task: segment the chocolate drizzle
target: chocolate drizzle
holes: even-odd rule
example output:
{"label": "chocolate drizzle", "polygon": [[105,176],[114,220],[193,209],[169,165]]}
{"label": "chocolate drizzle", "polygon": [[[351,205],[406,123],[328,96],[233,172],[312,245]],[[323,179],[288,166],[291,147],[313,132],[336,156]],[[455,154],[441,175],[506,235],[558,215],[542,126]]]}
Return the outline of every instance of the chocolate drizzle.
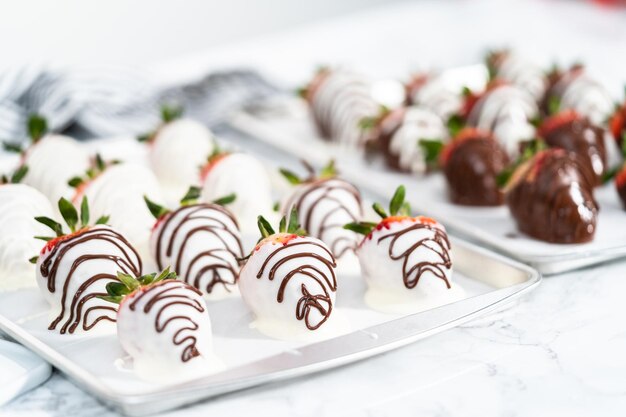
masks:
{"label": "chocolate drizzle", "polygon": [[593,197],[593,173],[573,154],[560,149],[552,149],[540,153],[515,173],[506,196],[506,200],[519,229],[531,237],[553,243],[580,243],[592,240],[596,229],[598,207]]}
{"label": "chocolate drizzle", "polygon": [[[324,246],[313,241],[308,241],[293,242],[282,244],[266,258],[256,276],[258,280],[263,277],[265,270],[269,267],[268,278],[271,282],[278,276],[281,281],[276,299],[279,304],[283,302],[286,288],[293,277],[300,276],[308,281],[300,284],[301,297],[297,303],[295,313],[297,320],[303,320],[309,330],[315,330],[325,323],[330,316],[333,306],[333,302],[330,296],[330,292],[336,292],[337,286],[335,272],[336,262],[331,252]],[[296,268],[285,271],[284,270],[293,259],[299,264]],[[322,249],[323,254],[312,252],[314,247]],[[317,311],[321,317],[315,317],[312,312]]]}
{"label": "chocolate drizzle", "polygon": [[504,197],[497,182],[497,176],[506,166],[509,160],[507,155],[498,143],[490,137],[475,137],[466,139],[454,144],[445,164],[444,171],[448,184],[450,199],[454,204],[474,206],[495,206],[503,204]]}
{"label": "chocolate drizzle", "polygon": [[[47,288],[50,293],[56,293],[58,279],[62,280],[61,311],[49,326],[49,330],[55,330],[61,323],[60,334],[73,333],[81,323],[82,329],[86,331],[91,329],[102,320],[114,322],[117,309],[104,302],[99,301],[97,297],[107,295],[104,288],[108,282],[117,281],[117,272],[121,271],[136,276],[140,275],[142,267],[140,258],[136,251],[122,235],[109,228],[101,227],[94,227],[59,242],[47,253],[43,255],[45,259],[41,262],[40,269],[41,276],[47,279]],[[100,241],[113,247],[108,253],[99,253],[81,254],[80,245],[92,241]],[[94,261],[103,261],[106,265],[97,274],[87,277],[76,273],[82,265],[87,265]],[[59,269],[62,262],[72,264],[66,276],[59,276]],[[70,284],[74,279],[82,279],[80,285],[74,294],[70,294]],[[90,292],[93,285],[97,285],[103,290],[95,292]],[[67,307],[67,300],[71,297],[70,303]],[[92,314],[96,317],[89,319]]]}
{"label": "chocolate drizzle", "polygon": [[[182,207],[168,215],[161,226],[156,237],[156,249],[155,258],[160,269],[168,266],[164,260],[164,256],[171,260],[171,267],[186,282],[203,291],[210,295],[217,285],[221,285],[227,292],[231,292],[237,282],[239,271],[237,259],[244,258],[243,249],[236,220],[232,214],[222,206],[214,204],[197,204]],[[197,245],[193,246],[187,243],[197,234],[208,234],[202,246]]]}
{"label": "chocolate drizzle", "polygon": [[181,356],[182,362],[187,362],[193,358],[201,355],[196,346],[198,340],[193,333],[199,329],[198,323],[192,319],[191,314],[167,316],[169,308],[176,306],[193,310],[199,313],[204,313],[205,309],[200,301],[191,297],[190,294],[181,293],[181,291],[188,292],[201,296],[201,291],[183,282],[175,280],[166,280],[142,289],[130,302],[129,307],[130,311],[136,311],[137,304],[145,297],[149,298],[142,310],[144,314],[149,314],[153,308],[157,309],[154,325],[156,333],[162,333],[169,326],[176,322],[181,323],[180,327],[176,330],[172,338],[172,343],[177,346],[185,344]]}
{"label": "chocolate drizzle", "polygon": [[349,251],[354,251],[358,245],[359,237],[353,232],[343,229],[344,224],[359,221],[362,215],[362,209],[360,192],[355,186],[341,179],[332,178],[330,179],[319,179],[303,185],[304,189],[300,192],[295,192],[285,206],[285,212],[290,212],[294,204],[298,211],[298,216],[302,226],[310,235],[324,241],[330,248],[335,257],[339,258]]}
{"label": "chocolate drizzle", "polygon": [[[404,284],[407,289],[412,289],[418,284],[420,279],[425,273],[429,272],[436,277],[444,281],[447,288],[452,288],[446,274],[446,270],[452,269],[452,264],[449,253],[451,246],[446,233],[442,228],[435,225],[417,222],[416,223],[399,231],[387,234],[377,239],[378,244],[385,240],[390,239],[388,254],[393,261],[402,260],[403,264],[403,280]],[[398,246],[402,248],[407,245],[397,244],[402,238],[409,239],[413,239],[405,235],[414,232],[421,233],[419,232],[426,231],[426,236],[409,245],[405,250],[398,250]],[[439,261],[427,261],[425,256],[415,255],[415,251],[424,250],[435,255]]]}

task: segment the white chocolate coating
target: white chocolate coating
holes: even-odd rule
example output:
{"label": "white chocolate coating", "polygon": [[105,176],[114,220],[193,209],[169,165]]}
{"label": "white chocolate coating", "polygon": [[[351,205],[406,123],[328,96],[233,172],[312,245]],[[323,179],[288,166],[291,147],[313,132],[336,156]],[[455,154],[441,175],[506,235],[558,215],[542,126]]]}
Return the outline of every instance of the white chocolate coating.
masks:
{"label": "white chocolate coating", "polygon": [[250,155],[241,153],[233,153],[224,157],[213,166],[206,177],[203,185],[200,200],[209,203],[217,199],[233,193],[236,193],[236,200],[227,207],[235,216],[243,233],[250,233],[257,230],[257,216],[273,217],[273,207],[271,181],[265,168],[260,161]]}
{"label": "white chocolate coating", "polygon": [[512,85],[501,85],[485,93],[474,106],[468,117],[468,125],[492,132],[510,157],[514,159],[519,154],[520,142],[534,139],[536,130],[530,121],[540,112],[533,98],[526,92]]}
{"label": "white chocolate coating", "polygon": [[309,235],[318,238],[327,244],[336,258],[341,258],[349,252],[354,252],[360,240],[359,235],[343,228],[344,224],[360,221],[362,214],[362,209],[360,193],[356,187],[341,179],[333,178],[325,180],[318,180],[300,185],[295,188],[290,196],[282,205],[282,213],[287,216],[295,204],[298,210],[298,219],[301,225]]}
{"label": "white chocolate coating", "polygon": [[424,174],[427,169],[427,165],[426,156],[422,147],[418,145],[418,141],[422,139],[433,140],[438,140],[444,143],[448,142],[448,132],[441,118],[435,113],[425,108],[415,106],[411,106],[406,110],[402,124],[393,135],[390,144],[389,151],[393,154],[399,156],[399,163],[400,167],[407,171],[420,174]]}
{"label": "white chocolate coating", "polygon": [[[110,216],[109,224],[124,235],[140,253],[143,258],[149,258],[149,241],[151,229],[154,224],[154,218],[147,207],[143,197],[147,196],[156,203],[163,204],[164,199],[158,182],[153,173],[146,166],[130,163],[122,163],[109,167],[86,187],[84,194],[88,199],[93,219],[106,215]],[[79,205],[81,200],[80,195],[75,201]]]}
{"label": "white chocolate coating", "polygon": [[452,282],[452,265],[450,259],[450,248],[444,227],[438,223],[432,224],[424,223],[418,219],[407,218],[400,221],[394,221],[383,227],[375,229],[370,236],[366,237],[357,251],[363,275],[368,285],[365,301],[371,307],[382,312],[401,314],[418,312],[455,301],[463,296],[463,290]]}
{"label": "white chocolate coating", "polygon": [[115,328],[111,325],[115,320],[117,306],[96,297],[106,295],[106,284],[117,281],[117,273],[121,271],[135,276],[139,274],[141,269],[141,261],[138,255],[119,233],[107,226],[95,226],[58,243],[52,249],[44,248],[36,265],[37,284],[50,305],[52,321],[50,329],[62,333],[79,333],[86,331],[111,332]]}
{"label": "white chocolate coating", "polygon": [[613,113],[615,104],[607,90],[600,84],[581,71],[575,71],[564,75],[552,89],[560,97],[559,110],[574,110],[580,114],[588,117],[593,124],[599,125],[604,124],[608,117]]}
{"label": "white chocolate coating", "polygon": [[179,278],[203,292],[206,298],[214,300],[239,295],[237,281],[239,270],[239,259],[244,257],[240,233],[234,217],[226,208],[212,204],[195,204],[197,205],[184,206],[160,219],[151,235],[150,244],[151,253],[159,269],[169,266],[178,274]]}
{"label": "white chocolate coating", "polygon": [[507,53],[498,64],[497,73],[497,77],[509,82],[530,94],[536,102],[540,101],[545,93],[546,89],[548,85],[546,77],[542,68],[514,53]]}
{"label": "white chocolate coating", "polygon": [[209,374],[219,369],[220,365],[213,356],[211,323],[204,300],[199,292],[192,287],[178,280],[166,280],[150,286],[144,287],[123,299],[119,307],[117,326],[118,337],[123,348],[133,359],[133,368],[138,377],[148,381],[166,383],[174,383]]}
{"label": "white chocolate coating", "polygon": [[428,76],[425,82],[416,90],[411,98],[411,103],[420,107],[431,111],[440,117],[442,120],[447,121],[453,115],[459,113],[463,105],[463,99],[460,90],[453,87],[451,83],[446,80],[445,76],[434,74]]}
{"label": "white chocolate coating", "polygon": [[327,130],[331,139],[351,147],[359,147],[363,145],[367,137],[359,126],[360,121],[367,117],[376,117],[380,106],[374,101],[371,92],[371,83],[359,75],[346,71],[336,70],[328,74],[318,87],[313,96],[311,109],[315,117]]}
{"label": "white chocolate coating", "polygon": [[45,242],[34,238],[34,236],[47,236],[52,233],[49,228],[33,219],[37,216],[55,218],[55,212],[48,199],[41,193],[32,187],[21,184],[0,185],[0,291],[12,290],[27,287],[36,287],[35,268],[28,260],[34,256],[38,255]]}
{"label": "white chocolate coating", "polygon": [[90,155],[82,145],[70,137],[59,135],[47,135],[27,150],[24,162],[29,168],[28,172],[24,178],[23,183],[30,185],[43,193],[55,207],[60,197],[71,198],[75,190],[67,184],[68,180],[77,175],[81,175],[90,167],[91,161]]}
{"label": "white chocolate coating", "polygon": [[239,283],[240,291],[244,301],[256,316],[253,326],[263,333],[271,337],[290,340],[304,340],[323,330],[332,330],[332,316],[337,284],[335,274],[335,260],[327,246],[318,239],[310,237],[293,237],[285,243],[273,239],[291,236],[286,234],[272,235],[258,245],[241,271]]}
{"label": "white chocolate coating", "polygon": [[187,119],[178,119],[167,124],[159,129],[150,145],[149,158],[151,167],[163,188],[169,199],[176,200],[183,196],[190,185],[196,185],[200,183],[200,170],[206,161],[206,157],[214,150],[214,136],[210,130],[195,120]]}

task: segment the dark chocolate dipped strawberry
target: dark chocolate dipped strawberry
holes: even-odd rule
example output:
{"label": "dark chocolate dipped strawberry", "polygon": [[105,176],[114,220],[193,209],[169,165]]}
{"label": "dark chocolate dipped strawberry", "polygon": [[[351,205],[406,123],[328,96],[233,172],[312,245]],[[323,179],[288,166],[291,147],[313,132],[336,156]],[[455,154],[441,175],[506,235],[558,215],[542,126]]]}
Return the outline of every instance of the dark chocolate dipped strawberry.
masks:
{"label": "dark chocolate dipped strawberry", "polygon": [[506,202],[515,220],[520,231],[536,239],[552,243],[581,243],[593,240],[596,229],[598,206],[593,196],[594,175],[576,154],[562,149],[549,149],[539,152],[530,159],[518,166],[505,188]]}
{"label": "dark chocolate dipped strawberry", "polygon": [[592,185],[599,185],[606,168],[606,153],[604,141],[604,133],[603,129],[592,124],[589,119],[572,110],[564,110],[546,119],[540,127],[539,134],[546,142],[551,147],[561,148],[576,153],[579,157],[582,164],[595,175],[595,180]]}
{"label": "dark chocolate dipped strawberry", "polygon": [[478,206],[494,206],[501,205],[504,200],[497,180],[498,174],[510,163],[506,153],[490,133],[473,128],[464,128],[456,137],[442,152],[441,161],[448,184],[450,198],[453,203],[461,205]]}

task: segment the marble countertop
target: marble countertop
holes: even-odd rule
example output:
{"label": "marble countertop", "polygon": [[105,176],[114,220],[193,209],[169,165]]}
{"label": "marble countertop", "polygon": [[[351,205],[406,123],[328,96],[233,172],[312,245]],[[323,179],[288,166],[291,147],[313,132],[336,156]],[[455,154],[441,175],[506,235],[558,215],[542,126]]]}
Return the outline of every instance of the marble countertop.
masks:
{"label": "marble countertop", "polygon": [[[626,262],[622,261],[547,278],[537,290],[507,309],[392,352],[362,362],[312,376],[243,391],[166,414],[179,417],[216,415],[301,416],[353,415],[358,416],[550,416],[624,415],[626,411],[626,301]],[[406,73],[409,69],[475,63],[488,47],[511,45],[539,60],[556,59],[567,62],[580,57],[606,76],[607,84],[617,93],[623,84],[626,59],[626,14],[575,2],[511,1],[478,0],[473,2],[459,0],[448,2],[423,1],[368,11],[276,34],[206,51],[174,63],[163,63],[152,68],[165,84],[195,77],[219,66],[254,65],[287,85],[294,85],[309,75],[314,65],[325,62],[348,63],[378,74]],[[46,384],[0,408],[0,416],[117,416],[57,373]],[[533,31],[527,29],[529,18],[534,19]]]}

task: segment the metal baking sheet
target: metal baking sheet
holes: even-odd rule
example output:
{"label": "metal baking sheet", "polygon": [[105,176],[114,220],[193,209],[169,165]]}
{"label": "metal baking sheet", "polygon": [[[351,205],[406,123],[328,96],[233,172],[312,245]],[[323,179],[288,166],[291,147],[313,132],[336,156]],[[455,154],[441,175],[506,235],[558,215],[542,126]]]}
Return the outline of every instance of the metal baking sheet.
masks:
{"label": "metal baking sheet", "polygon": [[620,258],[626,257],[626,216],[612,183],[596,189],[596,196],[601,208],[598,219],[598,226],[594,240],[584,244],[552,244],[533,239],[519,233],[507,207],[483,208],[459,206],[449,202],[445,180],[442,173],[436,173],[423,177],[390,171],[381,158],[366,160],[365,156],[356,151],[321,139],[316,133],[305,105],[300,99],[284,98],[274,102],[261,104],[232,118],[231,126],[264,143],[320,166],[324,164],[332,157],[338,162],[342,176],[354,183],[362,189],[384,199],[389,197],[396,185],[403,184],[407,187],[407,197],[413,208],[422,214],[435,217],[445,225],[449,232],[480,244],[512,257],[536,268],[546,275],[560,273]]}
{"label": "metal baking sheet", "polygon": [[[18,342],[31,349],[66,375],[79,387],[87,391],[111,407],[131,416],[146,415],[179,407],[222,394],[258,385],[317,372],[364,359],[425,338],[507,305],[533,289],[539,284],[542,275],[534,269],[463,240],[453,237],[454,280],[464,286],[469,297],[457,302],[408,316],[376,315],[361,302],[366,285],[360,277],[343,277],[345,291],[338,294],[337,309],[354,309],[350,318],[356,322],[352,332],[335,338],[311,344],[291,345],[264,337],[248,327],[251,317],[239,299],[230,300],[230,307],[222,303],[210,303],[209,310],[214,326],[214,346],[216,355],[224,360],[228,368],[223,372],[178,385],[165,386],[144,383],[118,365],[124,355],[115,336],[60,336],[46,330],[47,318],[47,307],[37,289],[0,293],[0,329]],[[242,310],[238,315],[224,314],[233,309]]]}

